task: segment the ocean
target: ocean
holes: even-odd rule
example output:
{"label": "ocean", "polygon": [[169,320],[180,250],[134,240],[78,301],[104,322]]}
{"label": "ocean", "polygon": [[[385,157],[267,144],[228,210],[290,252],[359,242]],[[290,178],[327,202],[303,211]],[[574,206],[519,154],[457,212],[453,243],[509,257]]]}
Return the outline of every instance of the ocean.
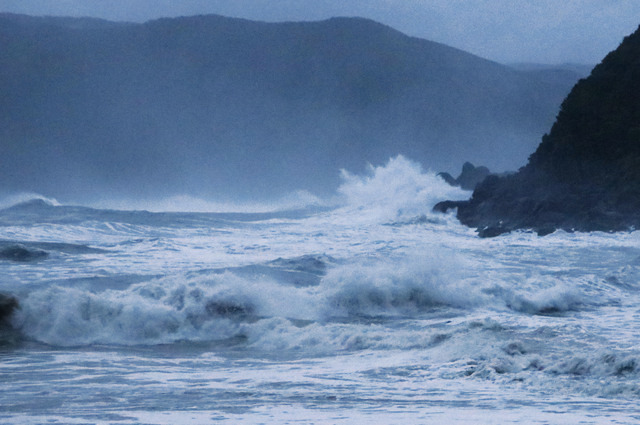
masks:
{"label": "ocean", "polygon": [[299,205],[237,205],[237,210],[191,212],[188,204],[150,210],[67,205],[40,197],[15,203],[5,200],[0,215],[0,293],[16,297],[20,306],[0,334],[0,422],[4,424],[364,424],[637,424],[640,414],[640,232],[602,233],[572,233],[561,231],[543,237],[524,231],[484,240],[449,215],[430,212],[434,204],[445,199],[467,199],[471,193],[450,187],[432,172],[401,156],[358,176],[343,172],[343,183],[330,201],[307,196]]}

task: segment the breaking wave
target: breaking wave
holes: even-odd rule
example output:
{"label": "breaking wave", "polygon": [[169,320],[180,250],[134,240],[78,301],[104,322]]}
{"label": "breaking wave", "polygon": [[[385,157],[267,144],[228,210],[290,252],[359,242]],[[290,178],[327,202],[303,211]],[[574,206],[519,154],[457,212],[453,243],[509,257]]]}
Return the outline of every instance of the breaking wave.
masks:
{"label": "breaking wave", "polygon": [[[433,173],[400,156],[381,166],[371,166],[365,176],[344,172],[336,203],[326,203],[302,194],[294,202],[275,205],[332,205],[312,211],[248,213],[249,205],[240,206],[245,212],[220,214],[101,210],[93,208],[64,206],[43,198],[24,197],[0,212],[0,276],[7,304],[0,328],[0,346],[26,340],[54,346],[156,346],[203,347],[250,356],[366,356],[377,350],[396,350],[418,358],[427,374],[438,379],[491,381],[502,386],[526,385],[575,390],[590,395],[638,396],[638,349],[624,341],[637,341],[637,330],[630,325],[636,317],[640,257],[638,232],[621,235],[556,233],[543,238],[525,232],[488,240],[478,238],[451,215],[431,213],[434,204],[445,199],[464,199],[470,193],[449,186]],[[393,373],[415,373],[411,368]],[[371,369],[372,377],[385,372]]]}
{"label": "breaking wave", "polygon": [[55,199],[46,197],[35,193],[27,192],[23,192],[4,196],[0,198],[0,210],[1,210],[17,206],[23,204],[33,203],[35,201],[51,206],[60,206],[61,204]]}
{"label": "breaking wave", "polygon": [[[559,283],[541,291],[530,287],[510,288],[480,281],[467,270],[469,266],[452,252],[375,261],[365,260],[340,264],[325,256],[313,257],[305,256],[289,260],[280,259],[263,265],[167,276],[133,284],[125,289],[104,289],[55,285],[31,291],[19,300],[20,308],[15,315],[13,325],[29,338],[52,345],[74,345],[103,344],[138,345],[163,344],[184,341],[220,341],[241,337],[248,344],[258,348],[272,345],[277,340],[279,349],[301,347],[299,340],[311,328],[316,333],[335,332],[340,329],[339,335],[325,335],[322,344],[306,346],[313,351],[324,345],[340,349],[354,347],[352,337],[362,341],[370,337],[361,327],[342,324],[362,320],[411,320],[453,311],[468,312],[478,309],[500,311],[510,310],[533,315],[562,313],[582,308],[588,304],[586,296]],[[404,338],[386,342],[390,347],[411,345],[412,332],[407,332]]]}
{"label": "breaking wave", "polygon": [[469,193],[458,188],[451,187],[433,172],[424,172],[419,164],[409,160],[400,155],[390,159],[386,165],[380,166],[369,166],[367,176],[354,175],[343,169],[342,174],[343,182],[338,191],[345,199],[347,209],[358,214],[361,220],[366,220],[378,222],[390,222],[412,219],[429,214],[436,203],[448,199],[468,199]]}

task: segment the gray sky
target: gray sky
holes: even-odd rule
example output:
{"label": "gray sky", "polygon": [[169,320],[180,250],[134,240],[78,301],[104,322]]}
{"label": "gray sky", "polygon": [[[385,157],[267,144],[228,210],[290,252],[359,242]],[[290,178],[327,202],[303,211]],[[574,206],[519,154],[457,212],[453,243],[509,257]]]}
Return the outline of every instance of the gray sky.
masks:
{"label": "gray sky", "polygon": [[89,16],[115,20],[142,21],[161,17],[212,13],[257,20],[273,21],[292,20],[315,20],[338,16],[362,16],[387,24],[407,34],[444,43],[499,62],[575,63],[596,64],[640,24],[640,0],[634,0],[0,0],[0,11],[38,15]]}

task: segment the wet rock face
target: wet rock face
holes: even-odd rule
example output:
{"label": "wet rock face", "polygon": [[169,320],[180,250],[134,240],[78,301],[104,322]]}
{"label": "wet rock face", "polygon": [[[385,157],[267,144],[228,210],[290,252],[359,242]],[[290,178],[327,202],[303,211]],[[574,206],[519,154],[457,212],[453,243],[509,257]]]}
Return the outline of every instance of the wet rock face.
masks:
{"label": "wet rock face", "polygon": [[518,229],[531,229],[542,235],[561,229],[572,231],[619,231],[640,227],[640,95],[640,28],[628,37],[596,67],[588,78],[580,81],[564,101],[555,123],[527,164],[516,173],[508,176],[490,176],[478,184],[470,200],[459,202],[446,201],[435,206],[434,210],[444,212],[457,207],[457,216],[463,224],[477,228],[480,236],[491,237]]}

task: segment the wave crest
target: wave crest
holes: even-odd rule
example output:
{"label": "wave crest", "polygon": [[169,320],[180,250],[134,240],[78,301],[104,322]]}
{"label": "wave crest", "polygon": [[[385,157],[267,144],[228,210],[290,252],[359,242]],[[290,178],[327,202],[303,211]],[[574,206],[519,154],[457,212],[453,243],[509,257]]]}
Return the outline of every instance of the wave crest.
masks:
{"label": "wave crest", "polygon": [[376,222],[401,221],[423,216],[431,211],[435,204],[446,199],[467,199],[469,194],[461,189],[452,187],[434,173],[430,172],[424,172],[419,164],[400,155],[390,159],[384,166],[369,166],[367,175],[361,176],[352,174],[342,169],[342,178],[343,182],[338,191],[346,200],[347,208],[357,211],[360,219],[368,219]]}
{"label": "wave crest", "polygon": [[55,199],[46,197],[36,193],[25,192],[8,195],[0,198],[0,210],[21,206],[30,205],[59,206],[62,205]]}

